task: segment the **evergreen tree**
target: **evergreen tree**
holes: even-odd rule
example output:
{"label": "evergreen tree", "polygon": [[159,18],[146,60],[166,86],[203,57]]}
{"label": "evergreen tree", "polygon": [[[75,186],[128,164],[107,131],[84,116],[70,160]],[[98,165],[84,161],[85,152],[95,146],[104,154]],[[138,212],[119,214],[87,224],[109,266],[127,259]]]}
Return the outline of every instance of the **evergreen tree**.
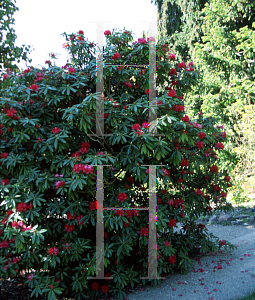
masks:
{"label": "evergreen tree", "polygon": [[[15,63],[19,63],[21,59],[27,61],[29,56],[27,56],[29,52],[30,46],[21,45],[23,46],[19,47],[15,45],[16,36],[15,31],[12,26],[15,23],[14,14],[19,9],[15,6],[16,0],[1,0],[0,7],[0,73],[2,73],[4,69],[9,69],[13,70],[17,68]],[[31,62],[31,60],[28,61]]]}

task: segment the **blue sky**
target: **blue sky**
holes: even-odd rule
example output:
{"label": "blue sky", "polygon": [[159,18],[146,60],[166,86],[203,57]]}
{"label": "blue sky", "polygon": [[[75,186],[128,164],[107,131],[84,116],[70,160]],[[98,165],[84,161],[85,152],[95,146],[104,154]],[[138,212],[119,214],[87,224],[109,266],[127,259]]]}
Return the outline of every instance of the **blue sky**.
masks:
{"label": "blue sky", "polygon": [[[59,67],[65,65],[67,58],[67,52],[62,46],[66,39],[60,35],[64,32],[71,33],[83,30],[87,39],[96,42],[96,24],[88,23],[101,21],[112,22],[104,24],[104,30],[111,30],[115,28],[131,30],[136,34],[135,39],[142,37],[143,29],[147,33],[149,29],[149,24],[144,22],[157,22],[157,5],[151,4],[151,0],[131,0],[127,1],[117,0],[58,0],[16,0],[16,5],[20,10],[14,14],[15,22],[15,29],[17,37],[16,44],[19,46],[23,44],[30,45],[35,49],[30,56],[33,60],[31,64],[35,67],[39,67],[46,66],[45,61],[49,59],[48,54],[52,52],[57,53],[59,58],[56,63]],[[19,67],[26,67],[23,63]]]}

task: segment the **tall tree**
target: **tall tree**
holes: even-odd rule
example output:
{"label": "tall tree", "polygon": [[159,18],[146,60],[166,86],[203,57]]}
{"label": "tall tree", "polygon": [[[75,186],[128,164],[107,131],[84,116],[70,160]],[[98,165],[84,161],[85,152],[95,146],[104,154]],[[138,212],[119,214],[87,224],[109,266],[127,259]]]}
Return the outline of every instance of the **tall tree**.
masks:
{"label": "tall tree", "polygon": [[15,31],[13,27],[14,23],[15,23],[14,14],[18,9],[15,4],[17,0],[1,0],[0,7],[0,74],[3,70],[8,68],[12,70],[17,68],[16,62],[19,63],[21,59],[26,61],[27,59],[30,63],[32,61],[28,59],[28,54],[31,46],[22,45],[20,48],[15,45],[16,36]]}

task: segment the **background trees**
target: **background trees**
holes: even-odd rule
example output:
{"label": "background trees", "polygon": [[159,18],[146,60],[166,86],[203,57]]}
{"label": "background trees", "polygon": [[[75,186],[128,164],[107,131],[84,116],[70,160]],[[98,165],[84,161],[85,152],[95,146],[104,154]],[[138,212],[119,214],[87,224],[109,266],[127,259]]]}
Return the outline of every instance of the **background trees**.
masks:
{"label": "background trees", "polygon": [[[198,85],[193,87],[185,103],[189,113],[192,117],[202,110],[205,115],[219,117],[221,123],[232,137],[228,148],[233,147],[241,168],[238,172],[245,173],[248,166],[242,161],[249,161],[248,154],[239,139],[248,140],[247,131],[243,133],[243,114],[249,114],[248,110],[255,104],[255,91],[254,76],[255,56],[254,52],[255,46],[255,2],[250,0],[222,0],[200,1],[157,0],[153,3],[158,4],[158,20],[162,22],[159,26],[159,36],[164,36],[176,52],[178,59],[183,60],[188,57],[198,65],[203,75]],[[254,144],[255,140],[248,139]],[[255,164],[253,161],[249,168]],[[242,153],[246,152],[245,158]]]}
{"label": "background trees", "polygon": [[1,0],[0,7],[0,76],[4,68],[5,69],[8,68],[12,70],[16,69],[17,67],[15,63],[20,62],[21,59],[26,61],[27,59],[30,63],[32,61],[28,59],[28,55],[30,47],[23,45],[20,47],[16,47],[15,42],[16,38],[15,31],[12,26],[15,23],[14,14],[18,9],[15,4],[17,0]]}

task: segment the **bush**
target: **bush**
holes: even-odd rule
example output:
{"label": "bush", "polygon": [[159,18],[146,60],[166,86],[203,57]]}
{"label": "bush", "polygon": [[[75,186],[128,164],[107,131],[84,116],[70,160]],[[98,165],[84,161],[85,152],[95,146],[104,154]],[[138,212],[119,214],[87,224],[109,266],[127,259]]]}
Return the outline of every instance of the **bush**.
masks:
{"label": "bush", "polygon": [[[104,32],[107,37],[104,62],[122,66],[104,66],[104,116],[106,137],[89,135],[96,132],[96,109],[99,96],[96,92],[96,70],[95,45],[85,40],[83,32],[69,35],[65,34],[67,41],[66,47],[73,63],[60,68],[47,61],[48,68],[39,69],[31,67],[19,73],[13,73],[4,79],[1,95],[1,160],[0,172],[1,188],[1,237],[0,248],[1,260],[0,271],[3,278],[14,276],[25,270],[25,282],[32,290],[31,297],[42,295],[54,300],[61,295],[78,299],[95,299],[112,296],[116,299],[124,298],[128,289],[141,282],[157,285],[161,279],[139,279],[148,275],[148,211],[131,209],[148,207],[150,165],[162,165],[156,169],[157,213],[149,216],[150,225],[156,222],[158,243],[153,248],[157,253],[157,276],[161,277],[177,270],[184,272],[190,269],[193,256],[222,247],[217,238],[208,234],[204,225],[195,223],[195,218],[202,214],[211,215],[213,210],[228,210],[232,208],[226,201],[226,192],[231,183],[226,171],[219,171],[217,165],[217,152],[223,151],[226,136],[215,124],[215,120],[201,116],[191,122],[185,112],[184,100],[190,86],[196,83],[199,74],[192,64],[177,63],[175,57],[164,44],[157,43],[157,74],[156,85],[166,88],[157,96],[157,133],[163,136],[149,135],[148,108],[148,95],[152,91],[148,90],[149,69],[142,67],[125,67],[124,64],[149,64],[149,39],[140,39],[132,45],[132,32],[124,31]],[[124,210],[104,210],[104,275],[113,279],[90,280],[88,276],[95,277],[96,273],[97,169],[98,165],[109,165],[104,167],[104,208],[120,207]],[[181,230],[174,230],[177,223],[181,223]],[[156,103],[151,103],[151,108],[156,108]]]}

